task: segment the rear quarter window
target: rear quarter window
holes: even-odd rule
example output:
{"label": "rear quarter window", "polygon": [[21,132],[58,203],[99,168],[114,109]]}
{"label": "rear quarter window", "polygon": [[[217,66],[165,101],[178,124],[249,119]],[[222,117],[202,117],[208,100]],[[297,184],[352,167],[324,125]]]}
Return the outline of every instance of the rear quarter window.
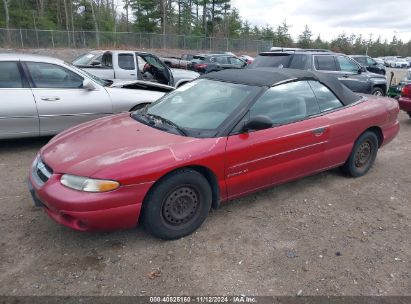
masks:
{"label": "rear quarter window", "polygon": [[295,54],[292,58],[289,68],[296,69],[302,69],[300,70],[306,69],[307,64],[308,60],[309,57],[305,55],[299,54]]}
{"label": "rear quarter window", "polygon": [[317,70],[328,71],[337,71],[337,66],[335,61],[334,56],[315,56],[314,61],[315,67]]}
{"label": "rear quarter window", "polygon": [[265,67],[282,68],[287,68],[289,65],[291,57],[290,54],[284,53],[285,54],[260,55],[256,57],[253,63],[252,63],[250,67],[253,68]]}
{"label": "rear quarter window", "polygon": [[331,110],[342,107],[343,105],[339,99],[325,86],[319,82],[317,81],[309,81],[309,83],[312,89],[313,90],[320,108],[320,111],[323,112]]}

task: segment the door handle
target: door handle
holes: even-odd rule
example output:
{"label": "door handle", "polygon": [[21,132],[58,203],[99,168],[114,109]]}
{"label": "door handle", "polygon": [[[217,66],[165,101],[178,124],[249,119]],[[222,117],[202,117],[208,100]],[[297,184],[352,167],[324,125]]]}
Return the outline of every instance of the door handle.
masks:
{"label": "door handle", "polygon": [[137,74],[131,73],[130,76],[135,76]]}
{"label": "door handle", "polygon": [[326,128],[322,127],[323,128],[318,128],[313,130],[312,133],[316,136],[320,136],[325,133]]}
{"label": "door handle", "polygon": [[41,100],[46,101],[57,101],[61,99],[58,97],[41,97]]}
{"label": "door handle", "polygon": [[349,78],[349,75],[346,74],[342,76],[345,78]]}

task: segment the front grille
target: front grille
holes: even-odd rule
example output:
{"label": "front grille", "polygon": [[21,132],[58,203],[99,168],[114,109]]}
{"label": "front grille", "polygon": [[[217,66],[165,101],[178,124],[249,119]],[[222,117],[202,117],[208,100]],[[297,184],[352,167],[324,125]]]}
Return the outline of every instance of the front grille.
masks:
{"label": "front grille", "polygon": [[38,157],[38,161],[35,165],[33,169],[33,176],[42,184],[46,183],[49,179],[53,173],[53,170],[39,158]]}

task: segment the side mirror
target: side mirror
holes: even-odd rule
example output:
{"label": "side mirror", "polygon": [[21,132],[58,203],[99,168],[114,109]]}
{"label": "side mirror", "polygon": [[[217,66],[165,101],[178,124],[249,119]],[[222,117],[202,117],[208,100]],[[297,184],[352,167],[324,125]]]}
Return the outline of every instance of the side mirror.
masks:
{"label": "side mirror", "polygon": [[96,90],[96,88],[94,84],[88,79],[85,79],[83,82],[83,89],[90,91]]}
{"label": "side mirror", "polygon": [[246,122],[245,123],[243,127],[243,131],[248,132],[246,131],[252,130],[256,131],[270,128],[273,126],[272,122],[267,116],[259,115],[252,118]]}
{"label": "side mirror", "polygon": [[362,66],[358,69],[358,74],[360,74],[364,72],[368,72],[367,71],[366,67]]}

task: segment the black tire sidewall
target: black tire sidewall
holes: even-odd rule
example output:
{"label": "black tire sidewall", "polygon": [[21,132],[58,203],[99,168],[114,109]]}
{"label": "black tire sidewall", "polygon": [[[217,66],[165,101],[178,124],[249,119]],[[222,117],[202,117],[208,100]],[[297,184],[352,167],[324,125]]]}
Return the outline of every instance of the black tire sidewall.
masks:
{"label": "black tire sidewall", "polygon": [[379,91],[380,93],[381,91],[381,96],[384,96],[384,93],[382,89],[377,87],[374,87],[371,92],[371,95],[379,96],[380,95],[375,95],[375,92]]}
{"label": "black tire sidewall", "polygon": [[[212,192],[209,184],[206,178],[198,172],[190,169],[182,169],[167,176],[156,184],[150,191],[143,205],[142,215],[144,225],[149,232],[155,236],[167,240],[180,238],[189,234],[196,230],[205,220],[210,210],[212,201]],[[192,220],[180,227],[167,224],[163,217],[162,212],[163,204],[169,194],[175,189],[182,186],[190,186],[195,189],[200,201],[200,205],[196,215]]]}
{"label": "black tire sidewall", "polygon": [[[365,175],[369,171],[373,164],[376,158],[378,150],[378,139],[375,133],[370,131],[367,131],[358,138],[351,153],[349,158],[344,166],[345,172],[354,177],[359,177]],[[355,165],[355,157],[358,150],[362,143],[367,140],[371,140],[370,141],[373,145],[371,158],[370,160],[364,169],[357,168]]]}

